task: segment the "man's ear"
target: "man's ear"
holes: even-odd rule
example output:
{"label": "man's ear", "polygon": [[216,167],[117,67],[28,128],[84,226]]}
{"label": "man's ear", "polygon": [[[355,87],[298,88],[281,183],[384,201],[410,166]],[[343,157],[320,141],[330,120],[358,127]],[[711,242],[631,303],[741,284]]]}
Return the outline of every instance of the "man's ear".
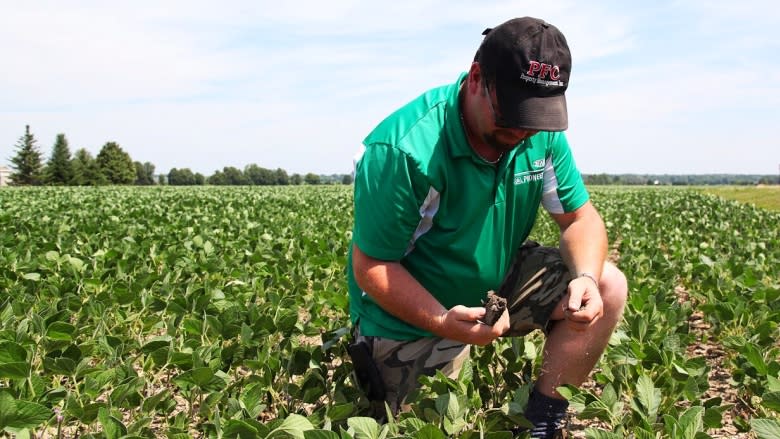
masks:
{"label": "man's ear", "polygon": [[471,64],[466,81],[467,91],[470,93],[481,90],[482,77],[481,68],[478,62],[475,61]]}

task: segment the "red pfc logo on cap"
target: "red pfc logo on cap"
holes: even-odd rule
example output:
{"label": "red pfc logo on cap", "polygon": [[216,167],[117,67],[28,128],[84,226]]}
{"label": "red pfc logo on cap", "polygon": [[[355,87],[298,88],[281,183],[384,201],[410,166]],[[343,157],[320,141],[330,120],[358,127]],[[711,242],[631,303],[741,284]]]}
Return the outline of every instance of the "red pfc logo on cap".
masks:
{"label": "red pfc logo on cap", "polygon": [[549,75],[550,79],[554,81],[560,79],[560,71],[559,66],[542,63],[535,61],[530,61],[530,65],[528,70],[526,74],[532,77],[537,77],[540,79],[545,79]]}

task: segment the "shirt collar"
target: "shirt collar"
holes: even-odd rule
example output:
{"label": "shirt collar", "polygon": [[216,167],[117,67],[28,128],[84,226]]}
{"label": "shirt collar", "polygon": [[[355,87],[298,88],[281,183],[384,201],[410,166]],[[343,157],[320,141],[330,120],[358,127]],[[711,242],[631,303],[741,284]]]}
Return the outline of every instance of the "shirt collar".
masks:
{"label": "shirt collar", "polygon": [[454,157],[466,157],[472,155],[472,150],[467,139],[461,113],[459,94],[461,85],[465,80],[468,74],[464,72],[459,75],[457,80],[451,87],[448,99],[445,127],[445,132],[448,139],[450,154]]}

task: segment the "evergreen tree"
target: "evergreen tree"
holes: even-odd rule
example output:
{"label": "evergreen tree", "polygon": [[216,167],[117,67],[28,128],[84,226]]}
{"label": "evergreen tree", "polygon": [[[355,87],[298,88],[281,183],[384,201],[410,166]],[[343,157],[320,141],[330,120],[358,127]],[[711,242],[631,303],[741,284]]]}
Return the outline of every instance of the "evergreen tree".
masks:
{"label": "evergreen tree", "polygon": [[103,185],[108,183],[107,179],[101,171],[97,162],[86,149],[82,148],[77,150],[71,163],[73,175],[70,184],[81,186],[94,186]]}
{"label": "evergreen tree", "polygon": [[101,171],[105,177],[109,184],[114,184],[118,185],[127,184],[132,184],[136,179],[136,170],[133,162],[129,155],[115,142],[107,142],[101,149],[96,159]]}
{"label": "evergreen tree", "polygon": [[71,154],[69,149],[68,142],[64,134],[58,134],[53,148],[51,156],[45,168],[45,183],[56,185],[69,185],[73,177],[71,161]]}
{"label": "evergreen tree", "polygon": [[26,125],[26,131],[16,144],[17,154],[11,159],[12,167],[16,171],[9,176],[13,185],[37,185],[41,184],[43,177],[43,167],[41,159],[41,153],[36,145],[36,141],[34,137],[30,132],[29,125]]}

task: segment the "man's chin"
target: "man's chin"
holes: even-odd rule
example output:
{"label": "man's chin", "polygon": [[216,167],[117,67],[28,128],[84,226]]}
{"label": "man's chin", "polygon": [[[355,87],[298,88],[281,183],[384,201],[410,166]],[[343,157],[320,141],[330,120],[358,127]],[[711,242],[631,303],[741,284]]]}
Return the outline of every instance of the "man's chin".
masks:
{"label": "man's chin", "polygon": [[502,154],[510,151],[518,146],[522,141],[521,139],[519,142],[510,144],[498,141],[496,137],[492,135],[485,135],[484,138],[486,144],[493,148],[497,151]]}
{"label": "man's chin", "polygon": [[510,151],[516,148],[519,144],[506,144],[494,141],[492,141],[489,139],[487,143],[488,145],[497,151],[502,154]]}

